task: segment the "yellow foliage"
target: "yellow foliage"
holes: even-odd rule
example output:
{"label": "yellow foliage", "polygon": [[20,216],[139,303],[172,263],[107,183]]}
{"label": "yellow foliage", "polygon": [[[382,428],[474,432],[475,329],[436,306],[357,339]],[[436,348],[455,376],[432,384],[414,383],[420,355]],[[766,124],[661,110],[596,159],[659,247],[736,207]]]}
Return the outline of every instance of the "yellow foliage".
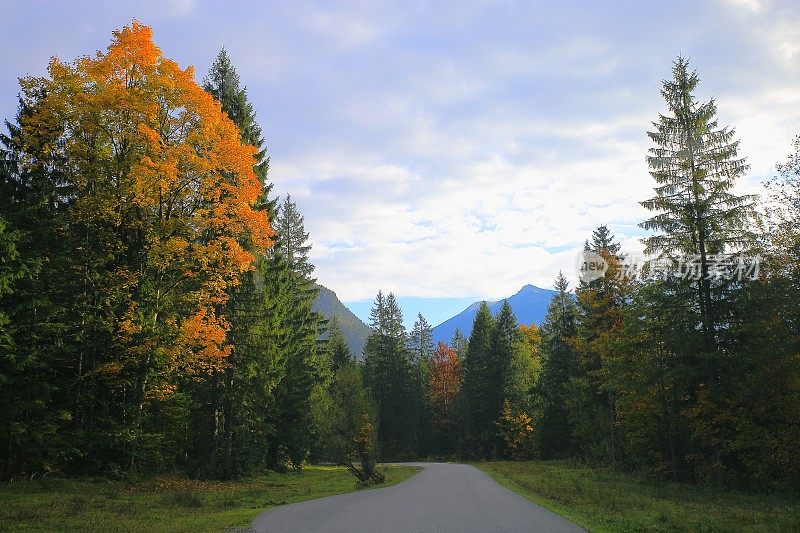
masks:
{"label": "yellow foliage", "polygon": [[[27,154],[36,154],[22,164],[57,164],[63,167],[64,182],[74,196],[70,214],[76,224],[103,224],[116,230],[122,243],[140,263],[119,267],[127,269],[118,286],[132,294],[133,302],[118,316],[117,337],[121,352],[119,362],[102,367],[103,373],[119,373],[121,364],[139,365],[142,360],[158,362],[160,377],[152,380],[148,398],[170,394],[175,370],[196,374],[222,368],[231,349],[226,344],[227,323],[221,309],[230,290],[270,244],[273,233],[266,211],[254,208],[265,187],[254,172],[256,147],[242,145],[237,127],[222,111],[220,105],[195,82],[193,68],[182,69],[154,44],[151,28],[135,22],[115,32],[108,50],[68,63],[52,58],[47,77],[21,79],[23,97],[34,112],[22,121]],[[253,249],[244,248],[243,242],[253,243]]]}

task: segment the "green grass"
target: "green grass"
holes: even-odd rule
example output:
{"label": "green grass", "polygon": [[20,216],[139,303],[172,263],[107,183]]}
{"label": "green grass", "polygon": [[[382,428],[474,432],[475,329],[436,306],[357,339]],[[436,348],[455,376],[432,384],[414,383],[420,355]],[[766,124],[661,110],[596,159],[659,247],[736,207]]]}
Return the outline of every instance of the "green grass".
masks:
{"label": "green grass", "polygon": [[[0,486],[0,531],[79,531],[83,532],[144,531],[150,532],[221,531],[248,526],[258,513],[270,507],[347,492],[355,490],[355,479],[345,469],[338,467],[311,466],[301,471],[282,474],[273,473],[235,482],[195,481],[176,477],[161,477],[139,482],[80,479],[53,479],[7,483]],[[409,467],[388,466],[384,469],[387,479],[386,487],[411,477],[417,470]]]}
{"label": "green grass", "polygon": [[776,531],[800,532],[800,501],[796,496],[737,493],[703,488],[674,483],[657,484],[640,481],[631,476],[609,469],[592,468],[554,461],[517,463],[511,462],[489,462],[475,464],[502,485],[591,531]]}

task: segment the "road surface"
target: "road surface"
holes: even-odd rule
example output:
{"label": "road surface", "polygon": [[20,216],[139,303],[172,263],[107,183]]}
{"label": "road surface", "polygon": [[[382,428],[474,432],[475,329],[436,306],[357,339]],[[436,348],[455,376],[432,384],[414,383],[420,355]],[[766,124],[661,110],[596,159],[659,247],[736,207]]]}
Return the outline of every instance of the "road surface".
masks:
{"label": "road surface", "polygon": [[283,533],[340,532],[356,533],[363,532],[491,532],[579,532],[583,530],[574,524],[502,487],[480,470],[469,465],[434,463],[408,463],[425,469],[406,481],[391,487],[360,491],[273,508],[258,515],[253,523],[252,529],[257,532]]}

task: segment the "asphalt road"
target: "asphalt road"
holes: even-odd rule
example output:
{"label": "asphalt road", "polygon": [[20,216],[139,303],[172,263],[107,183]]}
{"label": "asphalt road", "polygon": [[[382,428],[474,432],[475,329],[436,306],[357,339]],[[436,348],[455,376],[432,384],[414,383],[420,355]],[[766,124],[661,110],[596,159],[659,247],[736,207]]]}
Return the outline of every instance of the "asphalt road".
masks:
{"label": "asphalt road", "polygon": [[475,467],[457,464],[427,463],[408,463],[425,469],[421,472],[399,484],[390,487],[361,491],[273,508],[258,515],[252,525],[253,531],[274,533],[293,532],[460,532],[578,532],[583,530],[565,519],[500,486],[487,475]]}

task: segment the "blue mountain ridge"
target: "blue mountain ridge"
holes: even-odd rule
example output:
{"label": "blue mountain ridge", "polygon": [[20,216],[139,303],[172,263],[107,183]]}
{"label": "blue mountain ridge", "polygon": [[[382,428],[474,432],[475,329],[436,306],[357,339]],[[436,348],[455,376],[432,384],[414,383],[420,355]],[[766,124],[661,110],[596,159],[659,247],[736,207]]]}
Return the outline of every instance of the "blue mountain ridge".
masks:
{"label": "blue mountain ridge", "polygon": [[[508,301],[519,324],[529,324],[534,323],[540,326],[546,315],[548,305],[553,296],[557,294],[555,290],[544,289],[528,284],[523,287],[514,295],[506,299],[492,302],[488,302],[491,313],[495,316],[501,309],[504,301]],[[481,302],[475,302],[458,314],[433,328],[433,342],[443,341],[449,344],[456,329],[459,328],[464,336],[468,337],[471,332],[473,322]]]}

